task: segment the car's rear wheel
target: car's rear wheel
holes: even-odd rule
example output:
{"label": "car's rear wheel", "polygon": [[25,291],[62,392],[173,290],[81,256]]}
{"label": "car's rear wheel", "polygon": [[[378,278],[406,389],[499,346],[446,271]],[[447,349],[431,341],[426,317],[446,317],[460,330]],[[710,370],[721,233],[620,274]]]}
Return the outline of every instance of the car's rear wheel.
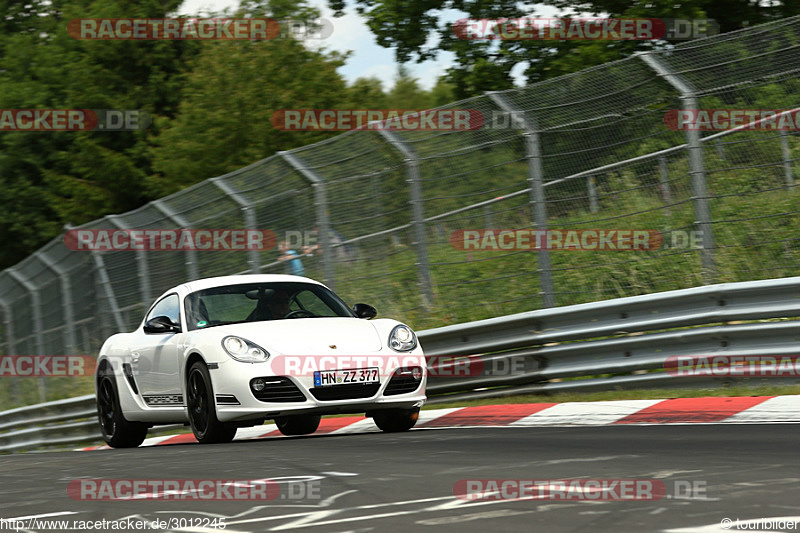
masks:
{"label": "car's rear wheel", "polygon": [[321,415],[293,415],[275,418],[275,422],[279,430],[283,435],[290,436],[305,435],[313,433],[318,429],[321,419]]}
{"label": "car's rear wheel", "polygon": [[190,423],[195,437],[201,444],[224,443],[232,441],[237,430],[236,424],[220,422],[217,417],[213,391],[209,371],[203,362],[197,361],[190,368],[187,378],[187,404]]}
{"label": "car's rear wheel", "polygon": [[385,432],[400,432],[410,430],[417,422],[419,415],[419,408],[412,409],[387,409],[373,412],[373,419],[378,428]]}
{"label": "car's rear wheel", "polygon": [[[114,448],[127,448],[138,447],[145,439],[148,428],[146,424],[127,421],[121,408],[113,374],[109,374],[101,377],[98,385],[97,402],[98,419],[103,438],[108,445]],[[104,373],[108,373],[104,367]]]}

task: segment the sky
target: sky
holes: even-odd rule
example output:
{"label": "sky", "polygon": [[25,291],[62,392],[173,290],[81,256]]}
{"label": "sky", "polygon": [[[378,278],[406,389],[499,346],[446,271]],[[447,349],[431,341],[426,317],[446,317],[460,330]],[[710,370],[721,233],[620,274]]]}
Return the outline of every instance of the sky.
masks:
{"label": "sky", "polygon": [[[345,17],[333,18],[333,12],[327,8],[325,0],[312,0],[308,2],[319,9],[323,18],[330,20],[334,27],[332,36],[322,41],[324,48],[343,52],[349,50],[354,51],[344,67],[338,70],[350,84],[360,77],[375,77],[382,81],[385,90],[390,89],[394,84],[398,69],[398,64],[394,59],[394,50],[379,46],[362,18],[355,13],[355,9],[349,4],[345,11]],[[445,73],[447,68],[454,63],[454,54],[441,52],[437,59],[420,63],[410,62],[406,65],[412,77],[417,78],[420,86],[429,90],[436,82],[437,78]],[[202,10],[221,11],[226,8],[234,9],[238,4],[238,0],[185,0],[181,8],[181,14],[189,15],[198,13]],[[456,20],[463,17],[456,12],[450,12],[447,17]],[[524,70],[525,65],[521,64],[517,66],[517,72]]]}

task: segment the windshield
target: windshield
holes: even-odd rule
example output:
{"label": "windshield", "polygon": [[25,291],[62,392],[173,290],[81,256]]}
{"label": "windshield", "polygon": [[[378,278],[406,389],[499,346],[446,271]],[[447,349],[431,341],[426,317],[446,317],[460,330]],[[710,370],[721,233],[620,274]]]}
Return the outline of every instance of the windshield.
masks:
{"label": "windshield", "polygon": [[325,287],[311,283],[283,282],[279,283],[251,283],[218,287],[197,291],[188,295],[185,299],[185,309],[188,320],[188,330],[192,330],[228,324],[300,318],[339,317],[354,317],[353,313],[338,297]]}

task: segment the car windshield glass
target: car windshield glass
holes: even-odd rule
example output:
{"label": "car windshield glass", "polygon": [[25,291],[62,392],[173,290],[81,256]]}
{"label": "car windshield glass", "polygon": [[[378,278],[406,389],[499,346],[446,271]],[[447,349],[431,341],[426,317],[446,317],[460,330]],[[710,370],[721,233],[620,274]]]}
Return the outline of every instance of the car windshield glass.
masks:
{"label": "car windshield glass", "polygon": [[325,287],[310,283],[285,282],[281,283],[252,283],[223,286],[193,292],[184,299],[189,330],[193,330],[227,324],[301,318],[338,317],[354,317],[352,311],[333,293]]}

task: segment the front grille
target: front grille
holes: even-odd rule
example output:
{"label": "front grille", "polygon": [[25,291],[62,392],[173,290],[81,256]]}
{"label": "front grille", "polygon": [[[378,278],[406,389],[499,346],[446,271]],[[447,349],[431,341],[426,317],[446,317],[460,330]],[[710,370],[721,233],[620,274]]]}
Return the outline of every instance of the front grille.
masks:
{"label": "front grille", "polygon": [[252,389],[252,379],[251,382],[251,390],[255,398],[263,402],[287,403],[292,402],[302,402],[306,401],[306,397],[292,381],[286,377],[266,377],[262,378],[255,378],[266,380],[266,385],[264,389],[260,391],[256,391]]}
{"label": "front grille", "polygon": [[415,380],[410,374],[402,375],[395,374],[391,379],[384,392],[384,396],[405,394],[410,393],[418,389],[422,381],[421,380]]}
{"label": "front grille", "polygon": [[380,387],[379,383],[371,384],[354,384],[334,385],[327,387],[319,387],[311,388],[310,391],[316,399],[322,401],[343,400],[350,399],[369,398],[375,395],[378,391]]}

